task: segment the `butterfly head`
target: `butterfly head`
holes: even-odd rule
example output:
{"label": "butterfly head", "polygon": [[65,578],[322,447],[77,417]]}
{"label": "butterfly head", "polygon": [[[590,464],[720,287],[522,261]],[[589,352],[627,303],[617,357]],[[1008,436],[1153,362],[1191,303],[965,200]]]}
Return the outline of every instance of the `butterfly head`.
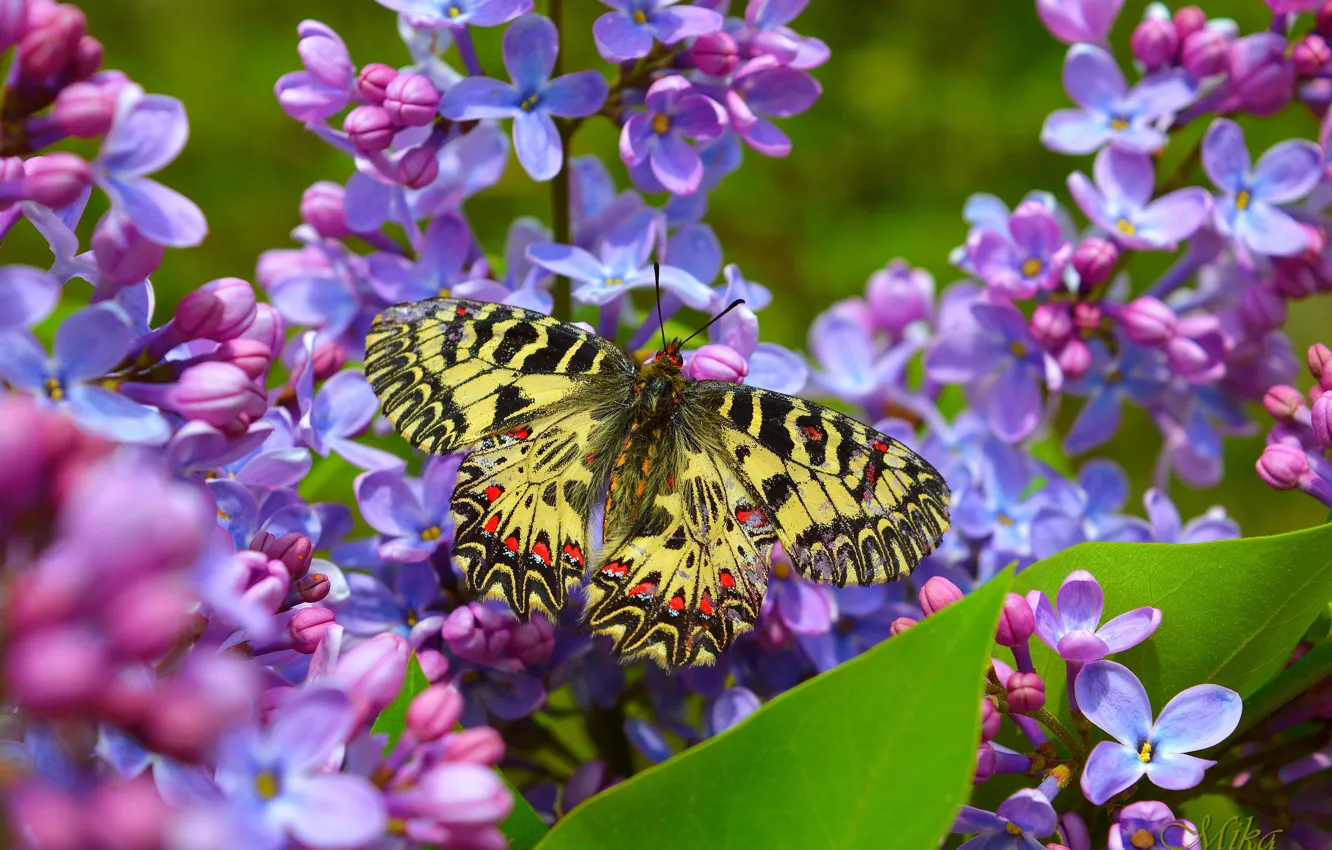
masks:
{"label": "butterfly head", "polygon": [[653,364],[659,369],[666,372],[681,372],[684,362],[681,353],[681,343],[680,339],[674,339],[649,359],[646,363]]}

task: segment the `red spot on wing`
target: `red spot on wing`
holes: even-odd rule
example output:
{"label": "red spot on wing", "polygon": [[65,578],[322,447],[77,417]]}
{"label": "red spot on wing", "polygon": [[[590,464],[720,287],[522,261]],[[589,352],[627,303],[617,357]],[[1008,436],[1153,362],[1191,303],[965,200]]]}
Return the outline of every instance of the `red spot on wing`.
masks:
{"label": "red spot on wing", "polygon": [[866,480],[870,485],[874,485],[876,481],[878,472],[876,464],[871,463],[866,470]]}
{"label": "red spot on wing", "polygon": [[491,535],[495,534],[498,528],[500,518],[498,514],[494,514],[488,519],[483,528],[484,532]]}
{"label": "red spot on wing", "polygon": [[736,582],[732,573],[728,570],[722,570],[719,575],[719,582],[723,589],[730,591],[736,589]]}
{"label": "red spot on wing", "polygon": [[580,567],[584,566],[584,558],[580,548],[576,545],[570,543],[563,546],[563,553],[566,558]]}
{"label": "red spot on wing", "polygon": [[458,306],[455,311],[458,316],[468,316],[468,309],[462,306]]}
{"label": "red spot on wing", "polygon": [[655,594],[657,584],[652,581],[644,581],[628,591],[627,595],[644,599],[650,597]]}
{"label": "red spot on wing", "polygon": [[675,486],[675,476],[673,473],[668,476],[668,490],[673,490]]}
{"label": "red spot on wing", "polygon": [[525,440],[530,436],[531,432],[527,427],[521,427],[512,431],[508,432],[508,435],[518,440]]}
{"label": "red spot on wing", "polygon": [[815,426],[803,426],[802,430],[806,438],[811,441],[820,442],[823,440],[824,436],[823,432]]}
{"label": "red spot on wing", "polygon": [[622,578],[628,574],[628,566],[622,562],[614,561],[606,564],[600,570],[601,574],[608,577],[617,579]]}
{"label": "red spot on wing", "polygon": [[484,491],[488,502],[493,503],[504,491],[502,487],[492,484]]}
{"label": "red spot on wing", "polygon": [[549,548],[544,541],[539,541],[533,545],[532,550],[533,555],[541,561],[547,566],[551,566],[551,557]]}
{"label": "red spot on wing", "polygon": [[705,590],[699,602],[699,611],[705,616],[711,616],[715,613],[711,598],[710,592]]}
{"label": "red spot on wing", "polygon": [[871,443],[871,447],[877,451],[885,453],[889,451],[889,446],[884,442],[876,440]]}
{"label": "red spot on wing", "polygon": [[672,611],[679,612],[683,611],[686,607],[686,603],[683,595],[677,594],[670,599],[668,604]]}
{"label": "red spot on wing", "polygon": [[519,548],[519,541],[516,535],[512,535],[505,539],[505,545],[509,552],[517,552]]}

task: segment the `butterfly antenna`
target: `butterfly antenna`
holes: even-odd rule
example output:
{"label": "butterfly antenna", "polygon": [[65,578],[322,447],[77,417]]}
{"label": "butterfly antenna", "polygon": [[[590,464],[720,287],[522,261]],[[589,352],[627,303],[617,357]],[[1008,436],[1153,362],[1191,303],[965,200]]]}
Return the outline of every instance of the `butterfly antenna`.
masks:
{"label": "butterfly antenna", "polygon": [[737,307],[745,303],[744,299],[737,299],[710,320],[702,327],[697,330],[680,344],[681,348],[696,336],[706,330],[712,325],[728,313]]}
{"label": "butterfly antenna", "polygon": [[662,312],[662,302],[660,278],[660,267],[659,263],[653,262],[656,291],[657,309],[659,320],[659,327],[661,334],[663,351],[667,347],[667,343],[664,328],[664,318]]}

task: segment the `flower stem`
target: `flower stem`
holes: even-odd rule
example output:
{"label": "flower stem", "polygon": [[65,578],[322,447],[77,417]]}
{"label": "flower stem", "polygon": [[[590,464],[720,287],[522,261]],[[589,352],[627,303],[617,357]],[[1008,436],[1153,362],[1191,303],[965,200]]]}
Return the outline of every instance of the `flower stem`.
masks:
{"label": "flower stem", "polygon": [[[560,120],[557,124],[563,155],[563,159],[560,170],[551,182],[552,226],[554,242],[565,246],[571,243],[569,169],[570,148],[572,136],[577,125]],[[571,281],[566,277],[556,276],[553,286],[553,317],[561,321],[572,321]],[[563,74],[563,0],[549,0],[549,16],[557,30],[557,50],[551,78],[557,78]]]}
{"label": "flower stem", "polygon": [[1067,728],[1047,709],[1043,708],[1027,715],[1036,720],[1052,732],[1064,745],[1075,759],[1080,762],[1085,761],[1085,749]]}

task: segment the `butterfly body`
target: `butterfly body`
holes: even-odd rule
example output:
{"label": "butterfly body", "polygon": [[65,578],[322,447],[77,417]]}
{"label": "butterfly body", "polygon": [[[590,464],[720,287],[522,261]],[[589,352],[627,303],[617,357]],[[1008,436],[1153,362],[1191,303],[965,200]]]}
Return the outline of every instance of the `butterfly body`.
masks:
{"label": "butterfly body", "polygon": [[[936,470],[902,445],[842,414],[800,399],[740,385],[686,379],[678,340],[639,366],[608,340],[521,308],[444,298],[392,307],[379,316],[367,340],[367,374],[391,421],[416,446],[434,454],[467,449],[452,504],[456,524],[455,557],[477,594],[504,600],[522,618],[535,610],[553,617],[564,605],[571,587],[587,582],[586,619],[593,631],[611,636],[621,657],[648,656],[667,667],[710,663],[756,621],[768,582],[773,548],[781,542],[793,567],[816,581],[869,584],[905,575],[936,543],[948,525],[948,489]],[[597,504],[604,504],[601,548],[595,559],[589,549],[589,524]]]}

